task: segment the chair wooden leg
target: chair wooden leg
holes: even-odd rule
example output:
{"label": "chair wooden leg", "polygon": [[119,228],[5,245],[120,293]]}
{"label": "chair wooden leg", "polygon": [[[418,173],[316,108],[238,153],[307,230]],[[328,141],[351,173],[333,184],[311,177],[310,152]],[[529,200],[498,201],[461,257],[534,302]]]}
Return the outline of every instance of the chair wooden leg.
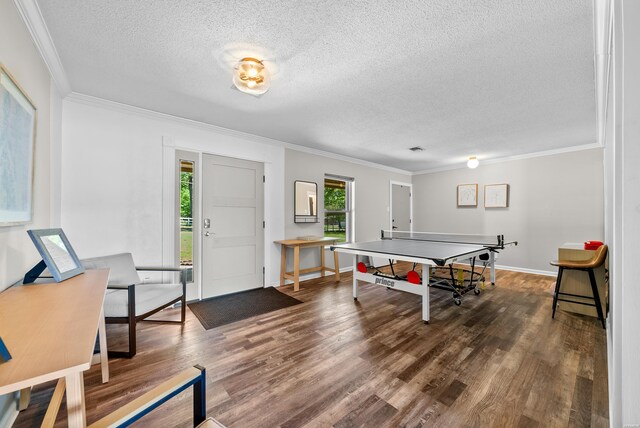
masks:
{"label": "chair wooden leg", "polygon": [[593,269],[589,269],[588,272],[591,286],[596,306],[598,317],[601,322],[604,329],[606,329],[605,322],[602,309],[601,302],[594,273]]}
{"label": "chair wooden leg", "polygon": [[136,353],[136,323],[135,316],[131,316],[129,322],[129,351],[130,357],[128,358],[132,358]]}
{"label": "chair wooden leg", "polygon": [[557,279],[554,293],[552,311],[552,319],[553,317],[554,319],[557,306],[558,298],[558,294],[560,289],[563,271],[563,267],[559,267]]}
{"label": "chair wooden leg", "polygon": [[127,318],[128,330],[128,352],[118,351],[109,351],[108,356],[112,358],[132,358],[136,353],[136,327],[135,304],[135,292],[134,287],[130,287],[128,293],[128,314]]}

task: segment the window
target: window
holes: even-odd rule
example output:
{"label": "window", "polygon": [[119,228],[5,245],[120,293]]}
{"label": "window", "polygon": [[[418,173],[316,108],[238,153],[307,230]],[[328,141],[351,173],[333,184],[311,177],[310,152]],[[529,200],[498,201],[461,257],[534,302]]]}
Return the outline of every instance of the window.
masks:
{"label": "window", "polygon": [[324,227],[324,236],[339,238],[339,242],[351,242],[353,239],[353,179],[344,177],[332,176],[326,175],[324,182],[324,206],[325,210]]}
{"label": "window", "polygon": [[179,174],[180,184],[179,188],[180,232],[180,265],[187,268],[187,274],[188,282],[193,282],[193,235],[194,191],[194,162],[191,161],[181,160]]}

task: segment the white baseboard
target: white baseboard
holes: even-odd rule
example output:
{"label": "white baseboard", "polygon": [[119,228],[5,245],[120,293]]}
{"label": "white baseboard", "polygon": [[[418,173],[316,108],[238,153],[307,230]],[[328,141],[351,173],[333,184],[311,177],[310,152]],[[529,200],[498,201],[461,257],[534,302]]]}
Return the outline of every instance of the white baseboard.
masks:
{"label": "white baseboard", "polygon": [[[312,279],[320,278],[321,277],[319,272],[316,272],[300,276],[300,282]],[[348,266],[340,268],[340,273],[351,272],[352,270],[352,266]],[[276,287],[280,286],[279,282],[268,284],[266,286]],[[285,281],[285,285],[293,284],[293,281],[286,279]],[[326,272],[325,276],[330,276],[334,274],[330,272]]]}
{"label": "white baseboard", "polygon": [[557,272],[532,269],[519,267],[496,265],[496,269],[503,270],[526,273],[541,275],[548,276],[553,276],[553,277],[557,276]]}
{"label": "white baseboard", "polygon": [[[507,266],[501,265],[495,265],[496,269],[501,270],[541,275],[554,277],[557,276],[557,272],[540,270],[518,267]],[[321,277],[319,273],[311,273],[313,274],[301,275],[300,278],[300,282]],[[347,267],[340,268],[340,273],[349,272],[353,269],[351,266]],[[279,283],[275,282],[267,285],[273,287],[279,287]],[[286,280],[285,285],[293,284],[294,281]]]}

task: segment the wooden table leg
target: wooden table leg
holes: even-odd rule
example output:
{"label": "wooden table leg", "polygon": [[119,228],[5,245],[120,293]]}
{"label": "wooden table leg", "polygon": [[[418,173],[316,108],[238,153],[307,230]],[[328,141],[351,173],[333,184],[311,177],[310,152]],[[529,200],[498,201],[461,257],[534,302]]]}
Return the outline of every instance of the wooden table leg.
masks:
{"label": "wooden table leg", "polygon": [[321,260],[320,265],[321,268],[320,273],[321,277],[324,277],[325,275],[325,249],[323,244],[321,247],[320,245],[320,256]]}
{"label": "wooden table leg", "polygon": [[334,255],[335,281],[338,282],[340,281],[340,276],[339,259],[339,255],[337,251],[333,251]]}
{"label": "wooden table leg", "polygon": [[299,291],[299,264],[300,248],[298,245],[294,246],[294,291]]}
{"label": "wooden table leg", "polygon": [[66,388],[66,398],[68,417],[68,426],[71,428],[86,428],[86,414],[84,396],[84,389],[83,372],[69,373],[65,378]]}
{"label": "wooden table leg", "polygon": [[286,257],[287,247],[283,245],[281,245],[281,263],[280,282],[280,286],[284,286],[285,284],[285,275],[284,277],[286,270]]}
{"label": "wooden table leg", "polygon": [[65,391],[65,378],[59,379],[42,422],[41,428],[51,428],[54,426],[57,416]]}
{"label": "wooden table leg", "polygon": [[31,387],[27,387],[20,390],[19,402],[18,406],[18,410],[21,411],[25,410],[28,406],[30,402],[31,392]]}
{"label": "wooden table leg", "polygon": [[109,380],[109,371],[107,350],[106,331],[104,312],[102,308],[98,330],[99,338],[100,352],[100,356],[102,375],[102,383],[107,383]]}

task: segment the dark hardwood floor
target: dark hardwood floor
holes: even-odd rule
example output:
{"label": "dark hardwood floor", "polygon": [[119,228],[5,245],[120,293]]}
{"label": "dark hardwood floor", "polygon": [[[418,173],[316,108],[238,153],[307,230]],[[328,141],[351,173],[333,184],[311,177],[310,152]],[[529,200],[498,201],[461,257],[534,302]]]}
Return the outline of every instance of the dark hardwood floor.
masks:
{"label": "dark hardwood floor", "polygon": [[[359,302],[351,298],[351,275],[345,274],[341,283],[336,285],[331,277],[304,282],[297,294],[288,286],[281,290],[306,303],[207,331],[188,310],[185,326],[141,323],[138,328],[138,354],[132,359],[110,359],[111,381],[101,385],[98,364],[85,374],[88,423],[93,422],[190,365],[198,364],[206,366],[208,414],[230,427],[354,427],[358,426],[517,427],[608,427],[606,335],[595,319],[558,311],[555,321],[550,317],[554,278],[518,273],[498,271],[496,287],[487,286],[480,296],[466,294],[462,306],[454,306],[449,292],[431,289],[431,324],[422,323],[420,297],[374,285],[361,285]],[[138,422],[137,426],[186,427],[191,425],[191,390],[174,399]],[[51,382],[33,389],[31,406],[19,416],[15,427],[39,427],[54,386]],[[109,326],[109,346],[126,346],[126,330]],[[66,426],[66,409],[63,404],[55,426]],[[178,311],[166,311],[177,317]]]}

